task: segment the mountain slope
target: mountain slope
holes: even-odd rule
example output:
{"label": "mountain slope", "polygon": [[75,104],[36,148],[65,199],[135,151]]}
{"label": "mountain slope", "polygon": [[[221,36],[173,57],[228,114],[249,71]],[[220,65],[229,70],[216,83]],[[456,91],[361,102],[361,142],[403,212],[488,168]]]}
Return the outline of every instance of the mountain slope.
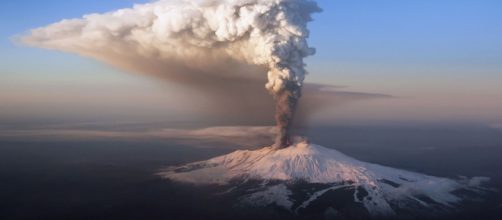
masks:
{"label": "mountain slope", "polygon": [[[159,173],[163,177],[176,181],[197,184],[217,184],[224,185],[239,182],[258,181],[267,186],[256,192],[243,196],[243,200],[258,205],[275,204],[291,210],[299,210],[306,207],[329,191],[349,187],[354,188],[354,201],[363,204],[370,214],[378,216],[393,214],[396,207],[403,208],[402,206],[441,207],[452,207],[463,199],[453,192],[462,189],[479,191],[479,182],[486,180],[482,177],[460,181],[421,174],[397,169],[360,161],[345,155],[337,151],[303,141],[283,149],[275,150],[271,147],[267,147],[254,151],[242,150],[208,160],[189,164],[179,167],[169,168]],[[323,189],[310,192],[308,197],[295,206],[290,196],[295,193],[290,190],[288,186],[300,181],[327,185]],[[280,184],[266,184],[272,182],[280,182]]]}

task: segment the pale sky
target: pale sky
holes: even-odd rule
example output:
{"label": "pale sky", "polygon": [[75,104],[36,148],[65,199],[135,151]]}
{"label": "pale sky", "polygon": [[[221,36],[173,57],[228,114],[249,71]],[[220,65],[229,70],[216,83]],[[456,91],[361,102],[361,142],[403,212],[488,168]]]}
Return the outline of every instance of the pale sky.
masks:
{"label": "pale sky", "polygon": [[[502,43],[501,2],[496,0],[393,1],[387,0],[323,0],[318,2],[324,12],[314,15],[315,21],[310,24],[311,36],[308,42],[317,49],[317,54],[307,59],[309,74],[306,81],[343,86],[340,90],[346,91],[385,94],[395,97],[359,101],[321,110],[313,120],[324,121],[448,121],[494,123],[502,123]],[[34,28],[44,26],[68,18],[78,18],[87,13],[99,13],[131,6],[146,1],[120,0],[61,0],[47,1],[21,0],[2,3],[0,12],[0,119],[11,123],[35,121],[62,121],[139,120],[196,120],[204,103],[178,99],[176,86],[147,77],[124,72],[92,59],[66,53],[26,47],[13,43],[12,38]]]}

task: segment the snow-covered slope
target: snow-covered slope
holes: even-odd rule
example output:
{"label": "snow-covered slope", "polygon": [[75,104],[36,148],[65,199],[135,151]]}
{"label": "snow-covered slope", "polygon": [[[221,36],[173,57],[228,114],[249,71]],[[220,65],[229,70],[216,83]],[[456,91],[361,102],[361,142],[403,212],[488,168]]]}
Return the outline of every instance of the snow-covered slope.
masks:
{"label": "snow-covered slope", "polygon": [[[427,207],[432,203],[446,207],[452,206],[462,200],[452,192],[459,189],[475,190],[479,189],[477,185],[483,178],[476,178],[460,181],[445,178],[435,177],[364,162],[354,159],[335,150],[301,141],[288,148],[275,150],[269,146],[255,151],[241,150],[205,161],[188,164],[184,166],[167,169],[158,174],[172,180],[196,184],[228,184],[232,182],[245,182],[249,180],[256,180],[266,183],[279,181],[284,183],[273,185],[253,194],[245,196],[245,201],[265,205],[274,203],[289,209],[295,208],[297,210],[305,207],[328,191],[348,187],[354,188],[354,200],[363,204],[372,215],[386,215],[394,213],[393,204],[401,204],[412,203]],[[319,183],[327,185],[324,189],[310,193],[310,197],[294,208],[293,202],[288,199],[292,193],[286,186],[301,180],[310,183]],[[365,191],[365,195],[362,199],[358,194],[360,190]]]}

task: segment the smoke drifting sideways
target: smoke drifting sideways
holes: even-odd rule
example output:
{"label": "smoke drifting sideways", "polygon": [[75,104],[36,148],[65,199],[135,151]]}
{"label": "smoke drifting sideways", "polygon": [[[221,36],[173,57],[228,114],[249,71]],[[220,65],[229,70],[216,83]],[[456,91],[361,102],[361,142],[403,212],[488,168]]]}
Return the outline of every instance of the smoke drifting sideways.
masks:
{"label": "smoke drifting sideways", "polygon": [[[314,54],[315,50],[309,47],[306,40],[308,36],[307,23],[312,20],[311,14],[321,10],[314,1],[304,0],[200,0],[196,1],[182,0],[162,0],[102,14],[89,14],[77,19],[66,19],[48,26],[34,29],[30,33],[18,38],[20,42],[26,45],[69,52],[93,58],[131,72],[156,76],[171,83],[179,83],[203,92],[218,105],[222,108],[233,108],[226,105],[222,107],[220,101],[235,100],[234,106],[250,100],[262,99],[263,84],[275,99],[276,112],[275,117],[279,132],[276,147],[284,147],[288,145],[295,110],[300,96],[306,72],[303,58]],[[254,110],[250,108],[239,112],[244,116]],[[251,101],[251,105],[268,101]],[[267,72],[267,82],[263,79]]]}

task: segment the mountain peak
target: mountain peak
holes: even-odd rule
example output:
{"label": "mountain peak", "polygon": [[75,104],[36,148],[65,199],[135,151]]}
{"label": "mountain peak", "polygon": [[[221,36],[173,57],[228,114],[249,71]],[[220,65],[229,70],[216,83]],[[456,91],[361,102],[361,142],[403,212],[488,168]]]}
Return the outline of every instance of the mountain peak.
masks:
{"label": "mountain peak", "polygon": [[[197,184],[215,184],[224,185],[233,182],[246,182],[250,180],[260,181],[265,185],[272,182],[281,182],[285,186],[301,181],[318,184],[325,184],[326,188],[320,191],[312,192],[311,197],[298,205],[296,209],[308,206],[310,202],[321,196],[328,191],[346,187],[354,188],[354,200],[363,204],[373,215],[385,215],[393,213],[393,204],[400,203],[405,200],[425,207],[436,206],[451,207],[463,199],[453,193],[458,189],[477,190],[482,189],[473,182],[483,182],[484,178],[478,178],[459,180],[438,177],[402,170],[365,162],[352,158],[336,150],[313,144],[305,140],[298,139],[290,147],[279,149],[268,147],[256,150],[241,150],[204,161],[192,163],[178,167],[171,167],[158,174],[175,181]],[[276,184],[267,188],[262,196],[271,196],[275,194],[266,190],[282,189],[287,191],[279,193],[282,197],[275,199],[268,198],[264,201],[277,201],[289,201],[289,195],[294,194],[286,187],[280,187]],[[358,198],[357,193],[364,190],[364,197]],[[288,210],[293,208],[293,203],[281,202],[281,204],[289,204]],[[253,198],[262,194],[255,194]]]}

